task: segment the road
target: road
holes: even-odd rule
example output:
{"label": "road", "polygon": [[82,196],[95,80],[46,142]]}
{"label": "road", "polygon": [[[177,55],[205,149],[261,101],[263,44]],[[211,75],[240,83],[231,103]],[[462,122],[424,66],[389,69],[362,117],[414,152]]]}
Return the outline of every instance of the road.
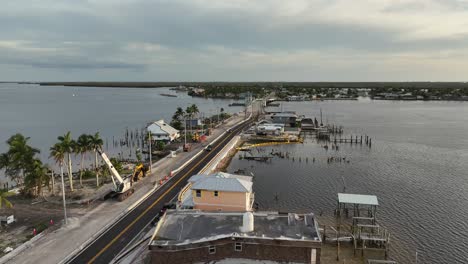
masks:
{"label": "road", "polygon": [[184,168],[173,176],[171,180],[162,186],[122,219],[117,222],[87,247],[82,250],[69,261],[66,263],[108,263],[118,255],[132,239],[140,233],[148,223],[152,221],[161,210],[164,204],[168,203],[186,184],[188,178],[194,174],[198,173],[231,139],[250,124],[250,120],[235,127],[231,133],[227,133],[216,142],[212,144],[213,148],[210,152],[205,151]]}

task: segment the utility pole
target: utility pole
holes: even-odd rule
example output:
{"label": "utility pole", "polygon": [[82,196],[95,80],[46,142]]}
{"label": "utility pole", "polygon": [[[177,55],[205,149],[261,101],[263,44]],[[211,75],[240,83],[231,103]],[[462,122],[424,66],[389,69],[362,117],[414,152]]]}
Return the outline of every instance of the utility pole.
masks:
{"label": "utility pole", "polygon": [[150,162],[149,169],[150,173],[152,173],[152,138],[151,131],[148,132],[149,136],[148,134],[149,142],[149,164]]}
{"label": "utility pole", "polygon": [[184,146],[187,144],[186,139],[186,132],[187,134],[186,127],[186,117],[184,114]]}
{"label": "utility pole", "polygon": [[64,222],[66,226],[67,224],[67,218],[66,207],[65,190],[64,181],[63,168],[63,164],[61,164],[60,167],[61,175],[62,191],[63,200],[64,216]]}

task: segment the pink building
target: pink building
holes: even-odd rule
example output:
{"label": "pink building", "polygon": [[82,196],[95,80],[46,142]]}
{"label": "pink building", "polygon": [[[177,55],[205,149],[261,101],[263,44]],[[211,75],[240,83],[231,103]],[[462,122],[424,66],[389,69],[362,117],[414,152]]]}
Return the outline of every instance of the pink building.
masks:
{"label": "pink building", "polygon": [[195,175],[190,178],[187,193],[184,200],[185,207],[207,211],[230,211],[239,212],[252,211],[254,200],[254,194],[252,191],[252,177],[248,176],[235,175],[226,173],[219,172],[211,175]]}

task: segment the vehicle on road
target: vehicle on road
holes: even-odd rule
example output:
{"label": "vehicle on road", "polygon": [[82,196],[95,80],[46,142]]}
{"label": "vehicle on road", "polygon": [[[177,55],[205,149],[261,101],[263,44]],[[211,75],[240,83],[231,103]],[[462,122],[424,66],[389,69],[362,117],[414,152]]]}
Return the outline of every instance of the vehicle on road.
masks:
{"label": "vehicle on road", "polygon": [[209,145],[204,149],[207,151],[211,151],[213,147],[212,146],[211,144]]}
{"label": "vehicle on road", "polygon": [[189,152],[191,149],[192,145],[189,143],[187,143],[183,145],[183,151],[185,152]]}

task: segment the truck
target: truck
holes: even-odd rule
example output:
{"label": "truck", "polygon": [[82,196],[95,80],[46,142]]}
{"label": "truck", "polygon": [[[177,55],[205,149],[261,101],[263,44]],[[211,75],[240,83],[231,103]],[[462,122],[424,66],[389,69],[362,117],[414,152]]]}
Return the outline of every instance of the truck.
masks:
{"label": "truck", "polygon": [[192,146],[191,145],[190,143],[187,143],[183,145],[183,151],[185,152],[189,152],[190,151]]}

